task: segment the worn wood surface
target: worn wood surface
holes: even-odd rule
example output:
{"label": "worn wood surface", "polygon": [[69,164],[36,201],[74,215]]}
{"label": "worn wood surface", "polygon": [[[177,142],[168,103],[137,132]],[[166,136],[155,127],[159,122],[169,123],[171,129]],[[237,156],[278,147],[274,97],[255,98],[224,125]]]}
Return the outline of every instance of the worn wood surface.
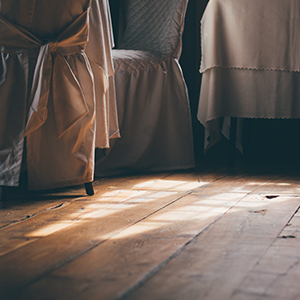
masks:
{"label": "worn wood surface", "polygon": [[300,214],[298,210],[300,205],[300,179],[297,173],[284,170],[271,172],[263,168],[249,170],[241,169],[232,174],[221,168],[209,168],[200,171],[176,172],[100,179],[94,183],[95,194],[89,197],[85,195],[84,186],[41,193],[13,193],[8,196],[9,205],[0,210],[0,299],[28,299],[32,300],[61,299],[152,299],[225,299],[300,299],[298,284],[300,276]]}

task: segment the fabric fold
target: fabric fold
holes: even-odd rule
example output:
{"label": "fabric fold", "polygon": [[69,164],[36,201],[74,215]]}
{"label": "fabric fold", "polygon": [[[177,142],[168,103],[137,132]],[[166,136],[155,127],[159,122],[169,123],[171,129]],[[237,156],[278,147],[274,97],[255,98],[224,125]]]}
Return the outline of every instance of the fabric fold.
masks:
{"label": "fabric fold", "polygon": [[201,21],[202,59],[200,70],[201,73],[214,67],[259,70],[287,71],[300,72],[300,60],[299,56],[300,42],[300,34],[299,30],[300,22],[300,2],[297,0],[288,0],[284,1],[280,0],[221,0],[210,0],[207,6]]}
{"label": "fabric fold", "polygon": [[[114,85],[107,86],[113,77],[113,69],[111,56],[112,38],[108,0],[66,0],[62,1],[56,0],[0,0],[0,92],[1,96],[0,113],[0,185],[18,186],[21,171],[27,172],[29,190],[41,190],[81,184],[93,181],[94,175],[94,160],[96,133],[102,147],[109,147],[109,139],[118,128],[115,99],[107,98],[108,93],[112,95]],[[26,127],[26,140],[24,133]]]}
{"label": "fabric fold", "polygon": [[201,22],[201,34],[202,58],[200,72],[202,72],[200,96],[197,117],[206,130],[205,145],[205,151],[213,146],[219,141],[222,134],[229,139],[230,117],[238,117],[237,146],[241,150],[242,122],[240,118],[300,118],[300,105],[298,100],[300,96],[299,80],[300,76],[300,58],[299,54],[300,44],[299,28],[300,24],[300,0],[250,0],[209,0]]}
{"label": "fabric fold", "polygon": [[[14,33],[13,38],[7,36],[7,40],[2,41],[2,44],[9,46],[29,47],[39,47],[39,51],[34,73],[32,88],[29,101],[31,105],[25,130],[25,136],[27,136],[45,123],[48,113],[48,101],[51,82],[53,85],[53,94],[60,96],[55,98],[54,105],[57,135],[59,137],[65,133],[69,128],[88,113],[88,109],[82,89],[78,80],[69,63],[64,57],[65,55],[84,52],[84,48],[88,40],[88,8],[69,26],[55,39],[51,41],[42,41],[27,30],[10,22],[1,16],[0,20],[6,26],[9,31]],[[63,117],[60,112],[64,112]]]}

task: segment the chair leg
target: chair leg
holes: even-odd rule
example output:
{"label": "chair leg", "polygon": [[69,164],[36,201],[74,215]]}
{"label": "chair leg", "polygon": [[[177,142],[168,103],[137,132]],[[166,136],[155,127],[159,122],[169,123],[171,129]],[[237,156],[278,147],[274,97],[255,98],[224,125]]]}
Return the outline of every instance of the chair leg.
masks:
{"label": "chair leg", "polygon": [[0,187],[0,195],[1,199],[0,197],[1,207],[5,208],[4,207],[6,206],[7,202],[8,194],[7,189],[9,189],[5,186],[1,186],[3,187]]}
{"label": "chair leg", "polygon": [[236,140],[237,122],[237,117],[231,117],[230,130],[229,150],[228,161],[228,165],[229,171],[233,171],[235,162],[235,150]]}
{"label": "chair leg", "polygon": [[251,152],[252,134],[252,129],[253,119],[249,119],[251,118],[247,119],[244,119],[244,123],[243,144],[243,150],[245,159],[248,160],[251,158]]}
{"label": "chair leg", "polygon": [[88,182],[90,183],[86,183],[84,184],[87,195],[90,195],[88,196],[94,195],[94,191],[93,187],[92,182]]}

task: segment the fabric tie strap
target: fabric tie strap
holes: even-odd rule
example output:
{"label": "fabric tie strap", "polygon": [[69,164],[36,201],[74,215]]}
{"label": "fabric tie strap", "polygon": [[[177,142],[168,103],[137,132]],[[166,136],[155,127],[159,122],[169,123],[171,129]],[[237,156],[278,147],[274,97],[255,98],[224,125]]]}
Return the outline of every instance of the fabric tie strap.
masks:
{"label": "fabric tie strap", "polygon": [[88,8],[67,28],[54,40],[48,41],[42,41],[27,30],[17,25],[10,22],[0,15],[0,23],[6,27],[4,31],[0,30],[0,33],[5,32],[4,40],[1,39],[1,44],[9,47],[30,48],[39,47],[39,51],[34,73],[30,97],[31,106],[29,112],[28,120],[25,129],[25,136],[36,130],[45,123],[48,113],[48,102],[50,90],[52,87],[53,95],[53,100],[56,128],[58,137],[62,136],[69,128],[88,113],[88,109],[85,97],[80,83],[64,55],[75,54],[73,53],[83,54],[87,70],[91,69],[84,53],[85,47],[88,40]]}

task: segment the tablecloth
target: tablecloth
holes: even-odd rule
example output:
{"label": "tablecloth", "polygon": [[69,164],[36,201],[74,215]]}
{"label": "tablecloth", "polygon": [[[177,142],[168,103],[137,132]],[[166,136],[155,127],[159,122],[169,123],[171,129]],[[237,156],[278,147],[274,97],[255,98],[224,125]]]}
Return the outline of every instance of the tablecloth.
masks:
{"label": "tablecloth", "polygon": [[204,13],[201,23],[202,60],[200,69],[202,73],[202,79],[198,112],[198,120],[207,128],[206,141],[207,150],[219,140],[221,132],[228,137],[229,127],[228,117],[251,118],[300,118],[300,107],[299,103],[300,91],[298,82],[300,78],[300,35],[299,31],[300,21],[300,2],[296,0],[250,0],[210,0]]}

